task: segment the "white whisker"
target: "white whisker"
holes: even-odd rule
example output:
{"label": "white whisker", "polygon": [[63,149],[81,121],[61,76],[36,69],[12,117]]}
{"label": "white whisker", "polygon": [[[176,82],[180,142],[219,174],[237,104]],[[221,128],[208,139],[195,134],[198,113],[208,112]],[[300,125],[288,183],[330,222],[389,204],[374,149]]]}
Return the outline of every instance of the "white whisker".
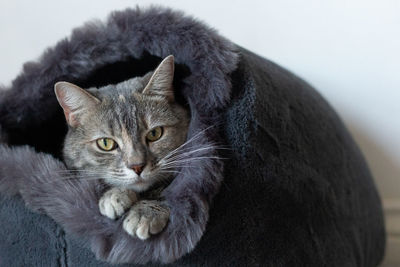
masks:
{"label": "white whisker", "polygon": [[173,164],[186,163],[190,163],[192,161],[208,159],[218,159],[222,160],[227,158],[224,158],[216,156],[202,156],[200,157],[196,157],[184,159],[172,161],[166,163],[162,165],[165,166],[176,166]]}
{"label": "white whisker", "polygon": [[169,157],[164,157],[162,160],[158,161],[162,164],[164,162],[168,162],[168,160],[173,160],[177,158],[178,157],[182,157],[190,155],[197,152],[203,151],[210,150],[216,147],[213,146],[211,145],[209,146],[203,147],[189,151],[174,155],[172,155]]}
{"label": "white whisker", "polygon": [[194,166],[182,165],[174,165],[172,166],[163,166],[159,169],[162,170],[168,169],[183,168],[190,168]]}
{"label": "white whisker", "polygon": [[191,142],[192,142],[197,139],[209,129],[215,126],[210,126],[206,128],[201,131],[192,137],[181,145],[176,148],[168,153],[165,157],[167,157],[171,154],[175,153],[178,150],[184,147]]}

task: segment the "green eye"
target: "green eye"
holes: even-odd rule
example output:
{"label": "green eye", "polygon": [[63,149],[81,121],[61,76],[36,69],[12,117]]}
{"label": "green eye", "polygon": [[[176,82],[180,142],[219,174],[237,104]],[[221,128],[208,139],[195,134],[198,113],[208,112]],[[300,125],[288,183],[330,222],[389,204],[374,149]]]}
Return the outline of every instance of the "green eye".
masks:
{"label": "green eye", "polygon": [[113,139],[109,138],[101,138],[96,140],[96,145],[97,143],[98,148],[104,151],[109,151],[114,150],[117,146],[117,144]]}
{"label": "green eye", "polygon": [[161,127],[156,127],[149,131],[147,135],[146,136],[147,141],[152,142],[156,141],[161,138],[161,137],[163,133],[163,128]]}

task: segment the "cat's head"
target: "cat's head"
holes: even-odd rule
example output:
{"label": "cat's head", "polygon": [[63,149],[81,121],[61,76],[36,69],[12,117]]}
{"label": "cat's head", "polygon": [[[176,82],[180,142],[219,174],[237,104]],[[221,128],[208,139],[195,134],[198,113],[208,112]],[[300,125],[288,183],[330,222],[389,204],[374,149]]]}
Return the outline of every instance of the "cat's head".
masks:
{"label": "cat's head", "polygon": [[65,82],[60,82],[55,85],[56,96],[63,109],[69,128],[64,145],[64,159],[68,167],[79,170],[79,174],[82,178],[103,179],[109,184],[129,188],[138,191],[144,191],[156,182],[171,176],[172,169],[168,166],[161,164],[161,160],[183,144],[186,138],[189,121],[188,111],[175,102],[172,83],[174,72],[174,59],[172,55],[163,60],[154,72],[113,85],[85,90],[75,85]]}

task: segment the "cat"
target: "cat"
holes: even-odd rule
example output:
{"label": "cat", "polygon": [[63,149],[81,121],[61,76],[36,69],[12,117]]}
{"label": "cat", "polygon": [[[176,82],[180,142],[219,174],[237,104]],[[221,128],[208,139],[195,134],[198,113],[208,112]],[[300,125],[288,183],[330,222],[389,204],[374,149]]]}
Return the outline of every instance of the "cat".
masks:
{"label": "cat", "polygon": [[155,234],[160,233],[165,227],[169,219],[169,209],[160,198],[161,192],[167,181],[173,179],[174,167],[170,159],[176,157],[177,149],[185,143],[190,119],[189,111],[175,101],[173,84],[174,70],[174,57],[170,55],[164,59],[154,71],[148,73],[142,77],[136,77],[120,83],[97,88],[82,89],[76,85],[66,82],[59,82],[55,84],[55,92],[57,99],[63,110],[68,126],[68,132],[64,141],[63,154],[65,163],[69,169],[75,170],[79,175],[88,179],[97,179],[101,177],[110,188],[103,194],[98,203],[101,214],[111,219],[116,219],[128,212],[123,221],[123,228],[129,234],[144,240]]}

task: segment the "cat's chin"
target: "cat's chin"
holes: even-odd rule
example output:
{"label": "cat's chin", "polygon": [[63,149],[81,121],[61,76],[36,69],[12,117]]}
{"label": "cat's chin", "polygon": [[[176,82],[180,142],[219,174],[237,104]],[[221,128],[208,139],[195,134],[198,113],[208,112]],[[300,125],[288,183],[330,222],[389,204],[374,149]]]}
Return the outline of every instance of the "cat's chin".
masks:
{"label": "cat's chin", "polygon": [[145,191],[150,188],[151,184],[144,181],[137,181],[137,182],[130,184],[126,186],[127,188],[132,190],[136,192],[141,192]]}
{"label": "cat's chin", "polygon": [[145,191],[150,188],[152,184],[150,182],[146,181],[137,181],[129,183],[122,183],[112,180],[105,180],[106,183],[114,187],[129,189],[139,193]]}

